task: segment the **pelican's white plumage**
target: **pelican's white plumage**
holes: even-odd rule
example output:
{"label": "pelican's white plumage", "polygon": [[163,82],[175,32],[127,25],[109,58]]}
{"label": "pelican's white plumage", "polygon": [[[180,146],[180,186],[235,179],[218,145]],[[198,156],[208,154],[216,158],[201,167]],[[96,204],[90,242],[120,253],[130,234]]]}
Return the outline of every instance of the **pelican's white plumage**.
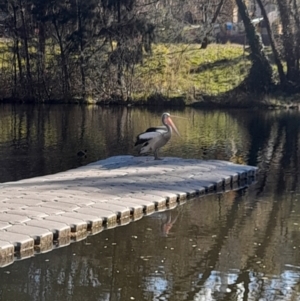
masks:
{"label": "pelican's white plumage", "polygon": [[158,154],[159,149],[165,145],[170,139],[172,135],[173,129],[179,136],[179,133],[176,127],[171,118],[169,113],[163,113],[162,118],[162,122],[164,126],[153,127],[149,128],[144,132],[138,135],[136,141],[135,146],[139,148],[139,153],[144,154],[154,152],[155,161],[159,159]]}

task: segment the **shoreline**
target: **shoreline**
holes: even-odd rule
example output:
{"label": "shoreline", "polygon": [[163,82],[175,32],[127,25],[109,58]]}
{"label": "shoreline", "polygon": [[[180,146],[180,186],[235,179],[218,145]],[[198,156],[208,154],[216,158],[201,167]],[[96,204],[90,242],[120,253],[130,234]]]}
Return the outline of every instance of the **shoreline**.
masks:
{"label": "shoreline", "polygon": [[217,96],[213,95],[199,95],[198,99],[188,99],[188,97],[180,96],[169,97],[159,94],[150,96],[146,99],[142,99],[134,100],[130,99],[126,100],[121,100],[121,98],[114,98],[86,100],[79,98],[51,99],[39,100],[15,98],[6,98],[0,99],[0,104],[26,104],[37,105],[41,104],[56,105],[60,104],[79,105],[117,106],[136,107],[153,107],[176,108],[184,108],[186,107],[212,109],[266,109],[300,109],[300,94],[298,93],[286,95],[288,94],[281,92],[260,95],[238,92],[227,92],[226,94]]}

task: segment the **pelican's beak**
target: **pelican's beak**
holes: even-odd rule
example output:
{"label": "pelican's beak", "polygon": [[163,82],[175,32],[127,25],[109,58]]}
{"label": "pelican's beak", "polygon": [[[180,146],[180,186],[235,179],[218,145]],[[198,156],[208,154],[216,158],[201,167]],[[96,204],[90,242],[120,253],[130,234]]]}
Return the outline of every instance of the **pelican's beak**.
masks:
{"label": "pelican's beak", "polygon": [[176,133],[179,137],[180,136],[179,132],[177,128],[170,117],[169,116],[168,121],[169,124]]}

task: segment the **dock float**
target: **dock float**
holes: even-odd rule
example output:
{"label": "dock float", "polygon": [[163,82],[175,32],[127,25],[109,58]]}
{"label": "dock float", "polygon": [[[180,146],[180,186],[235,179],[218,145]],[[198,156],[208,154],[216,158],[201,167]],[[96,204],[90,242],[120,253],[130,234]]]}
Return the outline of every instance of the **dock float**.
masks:
{"label": "dock float", "polygon": [[69,245],[72,242],[84,239],[88,236],[119,225],[124,225],[160,210],[170,209],[189,198],[200,195],[236,189],[252,183],[255,179],[257,171],[256,167],[234,164],[226,161],[168,158],[161,160],[155,160],[151,157],[116,156],[89,164],[78,168],[55,174],[0,184],[0,267],[6,266],[17,260],[27,258],[39,253],[48,252],[55,248]]}

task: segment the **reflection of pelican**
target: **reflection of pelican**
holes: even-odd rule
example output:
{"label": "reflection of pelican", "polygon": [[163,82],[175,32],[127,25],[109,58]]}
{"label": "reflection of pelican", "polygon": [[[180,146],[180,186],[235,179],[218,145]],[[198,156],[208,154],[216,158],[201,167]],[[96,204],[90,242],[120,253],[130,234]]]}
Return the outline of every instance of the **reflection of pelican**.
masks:
{"label": "reflection of pelican", "polygon": [[172,129],[179,135],[179,133],[175,125],[170,117],[170,113],[162,113],[162,122],[164,126],[152,127],[148,128],[145,132],[138,135],[135,145],[140,148],[139,153],[142,154],[153,152],[155,160],[159,160],[158,153],[159,149],[165,145],[170,139],[172,135]]}
{"label": "reflection of pelican", "polygon": [[172,222],[172,216],[171,212],[170,212],[167,217],[167,220],[166,221],[162,223],[161,228],[161,229],[163,236],[167,236],[169,233],[169,232],[177,220],[179,215],[178,213],[174,220]]}

